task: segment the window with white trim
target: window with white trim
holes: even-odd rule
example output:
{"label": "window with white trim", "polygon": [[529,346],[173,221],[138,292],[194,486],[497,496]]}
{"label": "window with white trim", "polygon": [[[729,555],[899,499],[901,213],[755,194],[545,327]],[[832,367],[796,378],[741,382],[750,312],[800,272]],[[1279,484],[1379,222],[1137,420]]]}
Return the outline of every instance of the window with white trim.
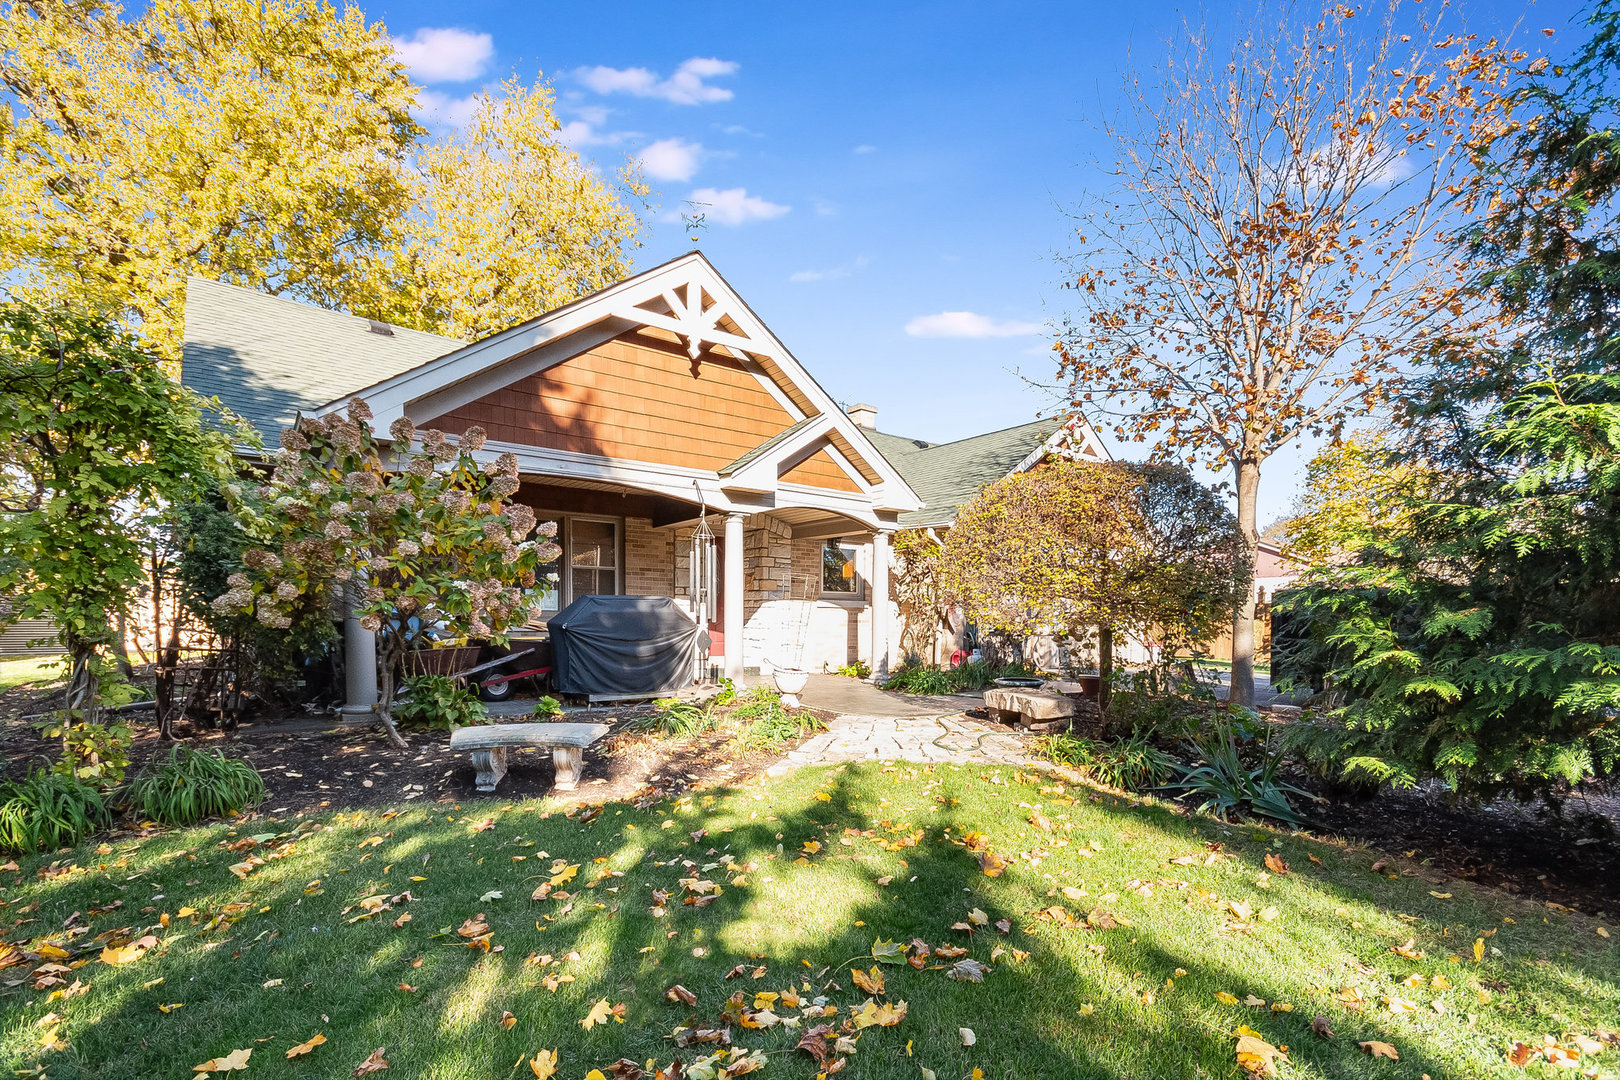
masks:
{"label": "window with white trim", "polygon": [[821,594],[826,597],[845,599],[852,599],[861,596],[861,585],[855,562],[856,548],[837,539],[828,539],[822,547],[822,573]]}
{"label": "window with white trim", "polygon": [[554,539],[561,549],[559,559],[540,568],[533,592],[542,600],[532,612],[529,626],[542,627],[549,618],[580,596],[595,594],[620,594],[623,590],[622,559],[623,519],[616,518],[554,514],[537,512],[538,520],[557,522],[558,530]]}

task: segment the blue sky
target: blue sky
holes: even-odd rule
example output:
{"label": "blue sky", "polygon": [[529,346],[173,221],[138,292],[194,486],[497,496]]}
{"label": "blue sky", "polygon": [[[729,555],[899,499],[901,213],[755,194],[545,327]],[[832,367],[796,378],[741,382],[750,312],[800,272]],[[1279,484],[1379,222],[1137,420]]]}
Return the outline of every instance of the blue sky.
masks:
{"label": "blue sky", "polygon": [[[566,135],[586,157],[607,168],[639,156],[658,202],[637,266],[652,266],[693,246],[675,216],[689,199],[710,203],[698,245],[836,399],[874,404],[883,430],[941,441],[1026,422],[1053,404],[1024,380],[1050,384],[1055,374],[1046,324],[1063,313],[1061,255],[1071,235],[1065,212],[1089,189],[1106,188],[1106,150],[1093,125],[1112,108],[1127,60],[1151,63],[1189,8],[1168,3],[872,3],[809,6],[750,3],[424,3],[366,3],[367,15],[385,21],[442,121],[453,121],[468,96],[510,74],[551,81]],[[1498,33],[1518,23],[1540,48],[1542,26],[1559,29],[1551,49],[1560,54],[1581,38],[1569,24],[1579,5],[1563,0],[1530,3],[1460,3],[1472,31]],[[1287,511],[1307,449],[1281,454],[1267,467],[1261,495],[1262,523]],[[1214,2],[1204,9],[1214,24],[1232,9]],[[1120,456],[1142,457],[1144,448],[1129,445]]]}

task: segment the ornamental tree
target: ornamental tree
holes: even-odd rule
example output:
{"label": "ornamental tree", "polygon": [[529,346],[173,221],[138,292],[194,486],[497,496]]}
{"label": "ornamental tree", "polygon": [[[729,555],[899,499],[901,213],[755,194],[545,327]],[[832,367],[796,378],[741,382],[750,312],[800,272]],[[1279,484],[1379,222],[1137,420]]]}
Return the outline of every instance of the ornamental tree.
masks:
{"label": "ornamental tree", "polygon": [[115,625],[145,581],[147,534],[136,524],[140,507],[190,500],[199,486],[231,473],[230,441],[201,424],[202,399],[165,376],[159,359],[99,316],[16,303],[0,306],[0,584],[0,593],[14,597],[10,618],[48,618],[56,623],[71,666],[66,694],[69,719],[92,725],[98,720],[98,655],[115,641]]}
{"label": "ornamental tree", "polygon": [[[1430,14],[1384,0],[1377,15],[1338,3],[1276,9],[1236,28],[1229,51],[1207,27],[1188,25],[1150,81],[1131,73],[1118,119],[1104,126],[1113,145],[1115,189],[1093,194],[1080,213],[1079,248],[1071,260],[1074,309],[1059,343],[1059,371],[1077,407],[1113,413],[1120,438],[1155,441],[1161,457],[1230,472],[1239,529],[1253,552],[1262,468],[1273,452],[1304,437],[1336,437],[1346,423],[1391,400],[1410,361],[1479,334],[1492,313],[1467,287],[1477,264],[1448,245],[1468,221],[1472,149],[1500,129],[1500,88],[1512,57],[1494,43],[1445,33]],[[1253,704],[1253,600],[1237,610],[1233,626],[1232,700]]]}
{"label": "ornamental tree", "polygon": [[527,620],[540,567],[559,557],[553,522],[537,526],[533,509],[510,500],[519,488],[518,463],[511,453],[479,460],[486,433],[474,426],[454,442],[436,429],[417,431],[407,418],[394,421],[386,444],[371,431],[367,404],[356,397],[344,414],[300,418],[294,427],[284,430],[271,477],[258,489],[265,511],[246,527],[263,542],[243,553],[244,568],[226,579],[230,588],[213,602],[220,614],[250,613],[267,628],[289,628],[297,618],[354,610],[363,626],[379,633],[379,719],[392,743],[405,746],[393,723],[392,704],[413,637],[411,626],[439,627],[454,635],[504,640],[505,631]]}
{"label": "ornamental tree", "polygon": [[1232,516],[1218,497],[1181,469],[1165,466],[1051,460],[1030,471],[1014,474],[991,485],[959,511],[940,560],[943,591],[983,628],[1017,634],[1059,633],[1083,639],[1096,632],[1100,673],[1106,688],[1112,671],[1115,633],[1129,631],[1181,645],[1207,639],[1245,596],[1251,574]]}

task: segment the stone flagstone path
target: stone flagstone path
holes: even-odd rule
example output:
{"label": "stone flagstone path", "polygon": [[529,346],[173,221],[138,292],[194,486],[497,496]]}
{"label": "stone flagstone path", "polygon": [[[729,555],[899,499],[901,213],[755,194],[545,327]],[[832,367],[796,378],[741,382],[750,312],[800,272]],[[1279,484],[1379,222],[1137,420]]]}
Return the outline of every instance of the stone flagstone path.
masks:
{"label": "stone flagstone path", "polygon": [[967,719],[961,716],[911,717],[840,715],[830,722],[828,730],[806,741],[766,771],[774,777],[800,767],[860,761],[897,760],[925,763],[948,763],[1015,766],[1032,764],[1021,739],[1004,728]]}

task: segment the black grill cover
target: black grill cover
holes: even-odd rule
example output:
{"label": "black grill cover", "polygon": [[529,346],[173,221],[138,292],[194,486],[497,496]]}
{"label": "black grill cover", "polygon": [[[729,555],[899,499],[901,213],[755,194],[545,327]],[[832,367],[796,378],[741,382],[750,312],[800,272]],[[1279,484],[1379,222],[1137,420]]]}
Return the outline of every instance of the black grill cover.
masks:
{"label": "black grill cover", "polygon": [[570,694],[656,694],[687,686],[692,682],[694,652],[700,628],[671,598],[609,595],[585,595],[571,603],[547,622],[553,649],[555,686],[559,692]]}

